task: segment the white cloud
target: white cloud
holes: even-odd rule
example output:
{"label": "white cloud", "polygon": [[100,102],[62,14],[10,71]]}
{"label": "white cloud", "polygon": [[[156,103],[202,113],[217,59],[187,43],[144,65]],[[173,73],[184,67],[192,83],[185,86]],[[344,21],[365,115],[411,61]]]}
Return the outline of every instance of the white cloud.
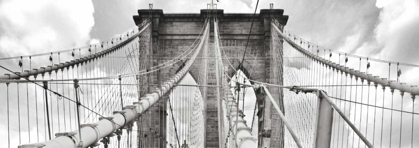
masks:
{"label": "white cloud", "polygon": [[93,45],[91,44],[98,44],[102,41],[98,40],[100,39],[92,38],[89,43],[89,44]]}
{"label": "white cloud", "polygon": [[[40,53],[69,49],[82,46],[90,42],[90,32],[94,24],[94,17],[93,19],[94,8],[91,1],[83,0],[39,0],[35,1],[29,0],[1,0],[0,5],[0,57],[5,57],[16,56]],[[11,126],[11,147],[15,147],[18,143],[16,139],[17,137],[17,126]],[[29,143],[27,134],[26,121],[24,125],[22,122],[22,143]],[[32,143],[36,141],[34,139],[35,128],[32,119],[31,130]],[[4,122],[0,122],[2,131],[6,128],[6,119]],[[7,140],[7,131],[0,135],[0,137]],[[11,119],[10,124],[15,125],[17,121]],[[0,147],[7,147],[7,143],[3,142]],[[6,112],[4,106],[0,108],[2,113]],[[13,112],[10,117],[16,117],[17,113]],[[10,104],[16,104],[16,100],[11,100]],[[7,67],[12,67],[14,66],[2,63]],[[5,94],[4,89],[0,94]],[[32,64],[39,61],[34,60]],[[27,112],[22,112],[23,116]],[[0,116],[4,117],[5,113]],[[43,141],[42,136],[40,140]]]}
{"label": "white cloud", "polygon": [[376,4],[377,7],[382,9],[380,15],[380,21],[375,30],[377,42],[384,47],[380,56],[385,59],[398,60],[409,63],[418,63],[414,60],[419,54],[414,52],[419,44],[417,41],[419,34],[418,30],[419,28],[419,3],[414,0],[378,0]]}
{"label": "white cloud", "polygon": [[49,51],[54,51],[68,49],[77,46],[85,45],[90,39],[90,31],[94,24],[93,14],[94,10],[92,2],[84,0],[63,0],[59,1],[51,0],[41,0],[37,1],[25,0],[5,0],[0,3],[0,32],[4,32],[0,36],[0,52],[6,56],[14,56],[37,53]]}
{"label": "white cloud", "polygon": [[[419,43],[417,40],[419,36],[419,11],[419,3],[414,0],[377,0],[375,6],[376,8],[380,10],[376,24],[373,28],[367,30],[363,27],[357,25],[352,33],[345,36],[344,37],[345,42],[338,49],[339,51],[367,57],[413,64],[419,64],[416,59],[419,54],[417,50]],[[411,78],[414,77],[408,77],[408,72],[412,72],[412,67],[402,67],[403,75],[401,76],[403,81],[411,85],[417,85],[418,81]],[[382,76],[381,73],[385,74],[388,69],[387,63],[373,63],[373,75],[377,75]],[[374,32],[370,32],[368,31],[374,28]],[[353,67],[358,67],[355,65],[350,65]]]}
{"label": "white cloud", "polygon": [[248,6],[250,8],[252,8],[251,3],[252,5],[252,0],[239,0]]}

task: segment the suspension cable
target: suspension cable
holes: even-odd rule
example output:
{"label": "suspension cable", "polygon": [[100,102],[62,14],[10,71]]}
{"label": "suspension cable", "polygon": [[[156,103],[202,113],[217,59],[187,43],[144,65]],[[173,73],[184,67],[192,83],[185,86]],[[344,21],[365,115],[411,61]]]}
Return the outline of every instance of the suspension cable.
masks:
{"label": "suspension cable", "polygon": [[[48,91],[53,94],[57,96],[65,99],[73,103],[77,103],[77,102],[57,92],[50,89],[51,88],[46,88],[46,91]],[[86,106],[82,104],[80,104],[80,107],[82,107],[93,113],[94,113],[100,116],[100,117],[104,117],[104,116],[94,111]],[[40,84],[37,84],[39,83],[33,81],[26,77],[21,77],[32,83],[40,87],[44,88],[45,87]],[[13,73],[13,74],[21,76],[20,75],[19,73],[14,73],[9,69],[1,65],[0,64],[0,68],[2,68],[8,71]]]}
{"label": "suspension cable", "polygon": [[243,64],[246,53],[250,38],[254,22],[254,20],[256,16],[256,12],[258,7],[259,1],[260,0],[257,0],[256,6],[254,12],[253,17],[251,23],[251,25],[248,36],[245,48],[242,59],[240,64],[243,66],[245,65]]}
{"label": "suspension cable", "polygon": [[180,146],[179,135],[178,135],[176,123],[174,119],[173,111],[171,103],[170,98],[168,98],[168,101],[171,114],[174,125],[175,132],[178,144],[179,148]]}

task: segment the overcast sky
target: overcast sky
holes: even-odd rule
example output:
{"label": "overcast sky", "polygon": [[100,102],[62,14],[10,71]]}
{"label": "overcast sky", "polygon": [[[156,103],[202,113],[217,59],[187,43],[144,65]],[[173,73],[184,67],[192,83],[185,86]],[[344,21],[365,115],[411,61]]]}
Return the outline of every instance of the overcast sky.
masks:
{"label": "overcast sky", "polygon": [[[285,29],[323,47],[345,52],[387,60],[418,64],[419,50],[419,0],[270,0],[260,0],[259,9],[269,9],[269,3],[274,3],[274,8],[285,10],[284,14],[289,16],[289,20]],[[135,26],[132,16],[137,14],[137,9],[148,9],[148,3],[154,3],[154,9],[163,9],[164,13],[177,13],[181,12],[198,13],[200,9],[206,8],[206,4],[212,2],[208,0],[84,0],[0,0],[0,57],[16,56],[68,49],[82,46],[93,42],[104,41]],[[219,0],[218,8],[227,12],[253,13],[257,0]],[[410,71],[412,79],[418,80],[417,71]]]}
{"label": "overcast sky", "polygon": [[[285,9],[285,14],[290,16],[286,29],[304,38],[327,48],[368,56],[373,56],[378,58],[410,63],[419,63],[415,58],[419,56],[419,4],[419,0],[305,0],[281,0],[269,1],[261,0],[258,8],[263,9],[269,8],[269,3],[274,3],[274,8]],[[181,12],[198,13],[200,9],[206,8],[206,4],[211,2],[207,0],[136,0],[123,1],[113,0],[62,0],[58,1],[52,0],[40,0],[36,1],[26,0],[1,0],[0,5],[0,56],[5,56],[37,53],[45,51],[68,49],[84,45],[95,39],[106,40],[117,34],[127,30],[135,25],[132,19],[138,9],[148,9],[148,4],[153,3],[155,9],[163,9],[165,13]],[[252,13],[256,4],[256,0],[220,0],[217,7],[227,12]]]}

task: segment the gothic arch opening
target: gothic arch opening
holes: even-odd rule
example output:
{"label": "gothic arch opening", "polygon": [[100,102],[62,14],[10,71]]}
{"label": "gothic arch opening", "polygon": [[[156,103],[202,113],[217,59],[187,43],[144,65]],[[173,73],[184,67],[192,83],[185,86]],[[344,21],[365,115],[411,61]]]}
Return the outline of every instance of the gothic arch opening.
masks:
{"label": "gothic arch opening", "polygon": [[234,96],[235,96],[239,98],[239,109],[243,111],[244,115],[245,115],[244,118],[248,127],[252,127],[253,125],[252,132],[255,135],[257,135],[257,130],[258,132],[257,125],[258,118],[256,115],[257,110],[256,101],[256,95],[254,89],[250,87],[240,88],[240,90],[238,90],[236,86],[239,85],[235,82],[238,82],[250,85],[251,83],[245,73],[241,70],[237,70],[235,74],[231,77],[230,85],[233,86],[230,90]]}
{"label": "gothic arch opening", "polygon": [[167,112],[166,133],[167,147],[174,147],[180,143],[180,145],[186,144],[190,147],[204,147],[204,132],[205,127],[204,120],[204,101],[202,97],[200,89],[195,85],[199,85],[197,83],[190,73],[187,73],[181,81],[171,91],[169,95],[170,101],[167,102]]}

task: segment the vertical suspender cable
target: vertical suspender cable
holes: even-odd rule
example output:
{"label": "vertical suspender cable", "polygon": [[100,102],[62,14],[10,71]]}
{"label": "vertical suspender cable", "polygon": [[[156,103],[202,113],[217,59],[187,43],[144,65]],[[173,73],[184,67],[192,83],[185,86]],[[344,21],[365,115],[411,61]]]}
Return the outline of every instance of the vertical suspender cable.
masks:
{"label": "vertical suspender cable", "polygon": [[[177,133],[176,123],[174,118],[172,105],[171,104],[170,98],[168,98],[169,105],[171,113],[174,126],[174,128],[177,140],[178,146],[180,147],[179,137]],[[172,92],[173,94],[173,91]]]}
{"label": "vertical suspender cable", "polygon": [[399,148],[401,148],[402,133],[402,129],[403,117],[403,106],[404,96],[404,92],[401,92],[401,107],[400,116],[401,114],[400,119],[400,130],[399,128],[400,135],[399,144]]}
{"label": "vertical suspender cable", "polygon": [[391,96],[392,94],[391,99],[392,100],[391,107],[390,122],[390,132],[389,147],[391,148],[392,146],[392,139],[393,123],[393,111],[394,107],[393,109],[394,103],[394,89],[391,89]]}
{"label": "vertical suspender cable", "polygon": [[48,86],[47,81],[43,81],[43,82],[45,97],[46,113],[47,117],[45,118],[47,118],[48,130],[48,134],[49,140],[53,139],[51,137],[51,128],[50,124],[52,123],[50,123],[49,112],[48,97],[48,91],[47,93]]}
{"label": "vertical suspender cable", "polygon": [[[336,146],[340,146],[339,145],[340,136],[342,135],[343,138],[343,133],[341,135],[340,133],[341,127],[340,129],[341,118],[336,119],[338,120],[337,126],[338,128],[337,143],[338,145]],[[336,85],[336,98],[338,95],[339,75],[339,70],[336,69],[337,76],[336,83],[337,87]],[[342,86],[340,87],[339,98],[342,98],[341,93],[342,95]],[[341,60],[340,59],[341,55],[339,52],[338,56],[338,60],[339,60],[338,64],[340,65],[341,64],[340,62]],[[341,100],[340,102],[340,107],[342,107],[341,103],[343,102]],[[336,105],[338,102],[338,100],[336,100]],[[341,143],[343,143],[343,139],[342,139]],[[343,127],[343,122],[342,125]],[[341,131],[343,132],[345,131]]]}
{"label": "vertical suspender cable", "polygon": [[[94,94],[93,85],[91,85],[89,86],[90,90],[88,94],[90,94],[90,97],[88,97],[88,101],[89,99],[91,104],[90,105],[91,110],[92,109],[94,109],[93,106],[94,102],[93,97],[94,99],[93,94]],[[92,78],[92,74],[93,74],[95,69],[94,68],[93,61],[88,61],[88,63],[90,66],[89,72],[90,74],[90,78]],[[91,46],[88,51],[89,51],[89,56],[93,55],[91,53],[92,50],[91,49]],[[94,118],[93,114],[90,118],[91,120],[92,123],[94,121],[93,116]],[[89,82],[93,81],[91,80],[87,81]],[[90,111],[89,115],[91,113]]]}
{"label": "vertical suspender cable", "polygon": [[123,110],[123,105],[124,107],[123,103],[123,99],[122,88],[122,84],[121,80],[122,82],[121,75],[119,75],[118,77],[120,92],[120,96],[121,110]]}
{"label": "vertical suspender cable", "polygon": [[[375,107],[374,110],[374,119],[373,124],[374,122],[373,131],[373,143],[372,143],[374,146],[375,142],[375,136],[376,122],[376,113],[377,107]],[[375,90],[375,97],[374,106],[377,106],[377,95],[378,89],[377,91],[378,84],[376,83],[374,84]]]}
{"label": "vertical suspender cable", "polygon": [[[69,117],[68,115],[69,119],[69,128],[72,132],[72,123],[71,104],[72,104],[70,100],[67,104],[68,104],[68,111]],[[67,87],[67,91],[69,98],[71,98],[71,94],[69,90],[70,88],[71,87]],[[69,71],[70,67],[67,67],[67,77],[65,78],[70,79],[69,75]],[[63,89],[65,88],[64,86]],[[63,74],[64,76],[64,73]]]}
{"label": "vertical suspender cable", "polygon": [[[357,102],[358,94],[358,77],[355,76],[355,81],[356,81],[355,85],[355,89],[354,102]],[[354,116],[354,125],[355,125],[357,117],[356,118],[357,113],[357,109],[355,108],[357,108],[357,104],[354,104],[355,111]],[[354,133],[352,139],[353,144],[353,148],[355,145],[355,135]]]}
{"label": "vertical suspender cable", "polygon": [[[44,133],[45,131],[44,136],[46,142],[47,140],[47,136],[48,138],[47,133],[47,122],[48,124],[47,119],[47,113],[46,113],[48,108],[47,107],[49,106],[45,105],[48,103],[46,102],[45,102],[43,104],[44,110],[43,108],[44,114],[43,118],[44,120]],[[47,101],[47,99],[45,98],[46,94],[47,93],[42,93],[42,98],[44,98],[46,99],[43,101]],[[44,75],[42,75],[42,79],[44,79]],[[44,88],[46,84],[43,84],[43,86]],[[45,83],[47,82],[42,82]]]}
{"label": "vertical suspender cable", "polygon": [[[346,86],[342,86],[341,89],[341,94],[342,92],[342,88],[345,87],[345,89],[344,94],[345,92],[344,99],[345,101],[343,102],[344,104],[343,106],[344,110],[344,114],[346,110],[347,99],[346,96],[347,88]],[[342,121],[342,139],[341,148],[343,148],[344,142],[345,129],[344,126],[344,121]],[[345,74],[345,85],[347,85],[347,74]],[[348,139],[346,139],[347,144],[348,143]],[[342,73],[341,76],[343,79]],[[342,103],[342,101],[340,102]],[[349,132],[348,130],[347,132]]]}
{"label": "vertical suspender cable", "polygon": [[[360,103],[360,115],[359,128],[360,132],[362,129],[362,112],[363,114],[362,107],[363,107]],[[361,78],[361,94],[360,101],[362,104],[363,96],[364,80],[365,79]],[[358,140],[358,147],[360,147],[360,144],[361,140]]]}
{"label": "vertical suspender cable", "polygon": [[[237,100],[236,109],[237,109],[236,113],[235,128],[235,132],[233,133],[237,134],[237,130],[238,132],[237,128],[239,113],[240,94],[241,90],[240,87],[241,87],[239,83],[236,83],[236,88],[237,86],[236,91],[237,95],[236,96]],[[235,142],[236,144],[238,140],[236,135],[234,135],[234,137]],[[239,146],[235,144],[237,148]]]}
{"label": "vertical suspender cable", "polygon": [[[36,124],[37,138],[37,142],[39,142],[39,132],[40,134],[39,129],[39,124],[38,109],[38,98],[37,91],[37,87],[38,86],[34,85],[35,95],[35,100],[36,104],[35,102],[36,116]],[[36,81],[36,76],[34,78]]]}
{"label": "vertical suspender cable", "polygon": [[368,126],[369,114],[369,110],[370,96],[370,91],[371,81],[367,80],[368,87],[367,96],[367,104],[366,108],[367,108],[366,114],[367,112],[366,123],[366,129],[365,127],[366,132],[365,136],[368,137],[368,128],[369,130]]}
{"label": "vertical suspender cable", "polygon": [[19,134],[18,132],[19,140],[19,144],[21,144],[21,129],[20,114],[20,97],[19,93],[20,95],[19,86],[19,82],[17,82],[17,97],[18,113],[18,130]]}
{"label": "vertical suspender cable", "polygon": [[29,102],[29,83],[26,83],[26,99],[27,103],[26,101],[27,105],[27,115],[28,119],[27,117],[28,122],[27,120],[28,126],[27,124],[28,130],[27,128],[28,132],[28,139],[30,144],[31,141],[30,122],[29,105],[30,104]]}
{"label": "vertical suspender cable", "polygon": [[7,121],[8,137],[8,148],[10,148],[10,136],[11,138],[10,133],[10,115],[9,100],[9,84],[11,83],[6,83],[7,91],[6,89],[7,94],[6,98],[7,96]]}
{"label": "vertical suspender cable", "polygon": [[73,82],[74,82],[75,94],[76,99],[77,111],[76,109],[77,113],[77,117],[79,137],[79,144],[77,144],[77,147],[79,148],[83,146],[83,141],[80,140],[82,140],[81,135],[81,130],[80,115],[80,107],[81,103],[80,103],[78,91],[79,87],[78,81],[79,82],[77,79],[74,79]]}
{"label": "vertical suspender cable", "polygon": [[414,127],[414,118],[415,120],[414,116],[415,118],[414,112],[415,114],[415,103],[414,105],[415,101],[415,95],[412,95],[412,123],[411,138],[411,148],[415,147],[414,146],[414,140],[413,142],[414,134],[414,130],[415,132]]}
{"label": "vertical suspender cable", "polygon": [[[369,106],[366,106],[367,108],[367,112],[366,110],[367,115],[366,122],[366,137],[368,137],[368,128],[369,112]],[[367,80],[368,88],[367,104],[368,105],[369,105],[370,101],[370,91],[371,81],[369,80]],[[370,62],[368,62],[368,57],[367,60],[366,74],[368,74],[369,68],[370,66]]]}
{"label": "vertical suspender cable", "polygon": [[[350,84],[349,97],[349,101],[352,101],[352,88],[353,86],[352,87],[353,82],[352,84],[353,80],[352,81],[353,76],[351,74],[350,76]],[[347,140],[348,138],[347,142],[346,147],[349,147],[349,132],[350,134],[349,130],[347,134]],[[352,110],[352,103],[349,103],[349,113],[350,115],[350,111]],[[349,115],[349,119],[350,121],[350,117]],[[353,140],[352,143],[354,143]],[[355,122],[355,119],[354,120]]]}
{"label": "vertical suspender cable", "polygon": [[383,92],[382,105],[383,109],[382,107],[382,112],[381,117],[382,115],[381,126],[381,134],[380,132],[381,138],[380,143],[380,147],[382,147],[383,137],[383,133],[384,119],[384,105],[385,91],[385,86],[381,86],[383,87]]}

